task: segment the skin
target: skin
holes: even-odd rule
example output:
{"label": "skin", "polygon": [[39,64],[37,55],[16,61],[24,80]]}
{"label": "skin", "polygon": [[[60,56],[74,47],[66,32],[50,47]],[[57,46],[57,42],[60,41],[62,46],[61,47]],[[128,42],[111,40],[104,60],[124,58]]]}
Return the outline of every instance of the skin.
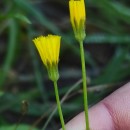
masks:
{"label": "skin", "polygon": [[[114,92],[110,95],[97,104],[91,108],[89,110],[89,114],[90,130],[130,130],[130,82]],[[82,112],[66,124],[66,130],[85,130],[85,123],[84,112]]]}

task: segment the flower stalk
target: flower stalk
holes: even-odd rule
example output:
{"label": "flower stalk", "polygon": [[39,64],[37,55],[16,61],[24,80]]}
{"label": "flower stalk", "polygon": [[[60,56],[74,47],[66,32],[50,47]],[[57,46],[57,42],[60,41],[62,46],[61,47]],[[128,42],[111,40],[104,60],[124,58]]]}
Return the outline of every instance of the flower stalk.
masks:
{"label": "flower stalk", "polygon": [[83,92],[84,106],[85,115],[86,125],[86,130],[90,130],[89,125],[88,108],[88,101],[87,96],[88,98],[87,93],[87,84],[86,79],[87,81],[86,74],[85,59],[84,51],[83,42],[84,41],[79,41],[80,47],[81,61],[82,69],[82,73],[83,87]]}
{"label": "flower stalk", "polygon": [[62,130],[65,130],[65,127],[64,123],[65,125],[63,116],[60,102],[58,89],[57,82],[57,81],[52,82],[54,83],[55,94],[57,103],[57,105],[60,117],[61,124],[62,126]]}

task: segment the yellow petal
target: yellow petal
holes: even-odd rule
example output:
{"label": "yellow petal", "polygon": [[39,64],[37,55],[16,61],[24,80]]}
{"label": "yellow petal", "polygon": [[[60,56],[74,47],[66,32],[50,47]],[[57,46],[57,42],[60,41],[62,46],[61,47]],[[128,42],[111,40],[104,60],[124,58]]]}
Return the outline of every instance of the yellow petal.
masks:
{"label": "yellow petal", "polygon": [[42,60],[46,67],[49,67],[53,65],[53,64],[57,65],[58,63],[59,57],[60,47],[60,43],[61,37],[56,35],[49,35],[47,36],[41,36],[37,38],[36,38],[32,41],[34,42],[39,53]]}

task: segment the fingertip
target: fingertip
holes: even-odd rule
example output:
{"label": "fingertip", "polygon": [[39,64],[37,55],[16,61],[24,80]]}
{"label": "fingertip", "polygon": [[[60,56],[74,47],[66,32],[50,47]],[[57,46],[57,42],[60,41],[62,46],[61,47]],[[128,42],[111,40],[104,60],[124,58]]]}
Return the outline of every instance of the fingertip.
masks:
{"label": "fingertip", "polygon": [[[93,130],[114,130],[114,128],[112,122],[111,117],[105,106],[101,103],[96,104],[98,105],[92,107],[89,111],[89,115],[90,129]],[[84,112],[81,113],[66,124],[66,130],[85,130],[86,126],[85,125],[85,119]]]}
{"label": "fingertip", "polygon": [[[130,128],[130,123],[129,125],[130,119],[130,112],[129,114],[130,106],[130,101],[129,103],[130,95],[130,82],[129,82],[121,88],[116,91],[106,98],[96,105],[92,107],[89,111],[89,115],[90,129],[93,130],[115,130],[115,128],[118,129],[125,130],[129,130]],[[82,112],[66,124],[66,130],[85,130],[85,120],[84,113]],[[60,130],[62,130],[61,128]]]}

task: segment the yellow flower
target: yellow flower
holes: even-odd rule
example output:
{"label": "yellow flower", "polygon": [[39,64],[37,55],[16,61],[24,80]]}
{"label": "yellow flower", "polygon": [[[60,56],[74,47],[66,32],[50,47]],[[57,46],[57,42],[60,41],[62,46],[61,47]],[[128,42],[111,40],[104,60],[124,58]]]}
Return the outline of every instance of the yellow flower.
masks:
{"label": "yellow flower", "polygon": [[58,65],[59,57],[60,47],[60,43],[61,37],[56,35],[50,35],[46,36],[41,36],[37,38],[33,39],[33,43],[34,42],[39,53],[42,60],[48,71],[49,77],[52,80],[57,80],[59,78],[58,73]]}
{"label": "yellow flower", "polygon": [[70,0],[69,3],[70,15],[70,19],[75,35],[76,39],[79,40],[83,40],[85,37],[85,23],[86,19],[85,6],[84,0]]}

